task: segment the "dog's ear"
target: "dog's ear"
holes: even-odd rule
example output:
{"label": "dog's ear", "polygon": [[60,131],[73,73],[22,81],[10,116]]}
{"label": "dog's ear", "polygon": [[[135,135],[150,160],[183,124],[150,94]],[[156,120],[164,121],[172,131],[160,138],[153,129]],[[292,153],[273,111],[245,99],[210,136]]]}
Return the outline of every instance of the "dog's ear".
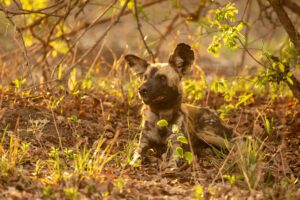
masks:
{"label": "dog's ear", "polygon": [[186,72],[191,66],[194,60],[194,53],[190,46],[184,43],[179,43],[181,44],[178,44],[173,53],[169,58],[169,64],[177,70],[179,74],[184,75]]}
{"label": "dog's ear", "polygon": [[125,58],[126,61],[134,73],[140,76],[143,75],[146,70],[148,65],[147,61],[145,61],[145,60],[134,55],[133,55],[129,54],[131,55],[126,55]]}

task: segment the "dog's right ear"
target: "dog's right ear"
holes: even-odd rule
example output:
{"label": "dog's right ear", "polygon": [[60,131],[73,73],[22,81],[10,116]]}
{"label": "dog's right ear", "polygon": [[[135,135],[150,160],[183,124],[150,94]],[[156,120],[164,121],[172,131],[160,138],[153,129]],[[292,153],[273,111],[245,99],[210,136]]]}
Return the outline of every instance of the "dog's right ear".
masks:
{"label": "dog's right ear", "polygon": [[142,76],[145,72],[147,68],[148,64],[145,60],[134,55],[129,54],[131,55],[126,55],[125,58],[126,61],[134,73],[140,76]]}
{"label": "dog's right ear", "polygon": [[181,44],[178,44],[173,53],[169,58],[169,64],[176,69],[177,73],[178,71],[180,75],[184,75],[188,70],[191,66],[194,60],[194,53],[190,46],[184,43],[179,43]]}

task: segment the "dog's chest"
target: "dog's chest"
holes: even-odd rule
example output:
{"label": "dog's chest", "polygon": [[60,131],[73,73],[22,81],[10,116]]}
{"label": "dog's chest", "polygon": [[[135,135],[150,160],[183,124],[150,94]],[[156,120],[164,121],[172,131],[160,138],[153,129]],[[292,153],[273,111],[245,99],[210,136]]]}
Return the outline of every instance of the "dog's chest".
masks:
{"label": "dog's chest", "polygon": [[[160,116],[155,114],[148,110],[147,109],[144,113],[145,120],[144,129],[143,133],[145,138],[150,142],[158,144],[162,144],[166,145],[168,142],[168,137],[173,134],[177,134],[180,132],[184,132],[183,128],[184,126],[183,125],[184,117],[182,113],[177,114],[174,120],[169,121],[170,116]],[[167,126],[161,126],[157,125],[157,122],[164,119],[170,122],[168,124]]]}

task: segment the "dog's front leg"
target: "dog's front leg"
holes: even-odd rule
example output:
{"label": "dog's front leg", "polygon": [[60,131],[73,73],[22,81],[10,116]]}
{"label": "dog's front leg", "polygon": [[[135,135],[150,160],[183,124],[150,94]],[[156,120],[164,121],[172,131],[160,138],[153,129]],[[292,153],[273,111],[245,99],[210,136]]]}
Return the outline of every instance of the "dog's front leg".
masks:
{"label": "dog's front leg", "polygon": [[163,160],[167,161],[167,167],[172,168],[177,168],[183,164],[184,164],[182,158],[178,157],[175,152],[176,152],[178,148],[186,149],[183,143],[181,143],[178,139],[179,136],[184,136],[184,134],[182,133],[172,133],[168,138],[169,148],[167,152],[163,155]]}
{"label": "dog's front leg", "polygon": [[138,147],[135,149],[132,160],[131,159],[130,165],[134,165],[138,159],[139,159],[146,153],[149,148],[149,142],[145,136],[144,137],[145,131],[146,130],[143,130],[140,136]]}
{"label": "dog's front leg", "polygon": [[181,147],[182,149],[186,149],[186,148],[185,144],[178,140],[178,137],[181,136],[186,136],[184,135],[183,124],[183,116],[180,116],[177,120],[175,124],[173,125],[172,130],[170,134],[167,139],[168,141],[168,151],[162,156],[163,158],[163,160],[168,161],[168,162],[167,166],[171,168],[176,168],[182,165],[183,164],[183,160],[179,157],[175,155],[176,150],[177,152],[178,147]]}

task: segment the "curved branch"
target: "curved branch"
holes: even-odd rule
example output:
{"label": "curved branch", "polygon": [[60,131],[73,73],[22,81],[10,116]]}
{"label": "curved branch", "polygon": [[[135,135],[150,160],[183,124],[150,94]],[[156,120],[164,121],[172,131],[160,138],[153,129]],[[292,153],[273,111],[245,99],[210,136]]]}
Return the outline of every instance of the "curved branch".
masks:
{"label": "curved branch", "polygon": [[290,19],[283,7],[283,3],[282,5],[281,1],[275,0],[268,0],[268,1],[273,8],[276,13],[278,17],[280,22],[289,36],[296,49],[298,53],[299,55],[300,53],[300,36]]}
{"label": "curved branch", "polygon": [[283,2],[284,6],[285,6],[291,10],[293,12],[299,16],[300,16],[300,6],[296,3],[290,0],[284,0]]}

